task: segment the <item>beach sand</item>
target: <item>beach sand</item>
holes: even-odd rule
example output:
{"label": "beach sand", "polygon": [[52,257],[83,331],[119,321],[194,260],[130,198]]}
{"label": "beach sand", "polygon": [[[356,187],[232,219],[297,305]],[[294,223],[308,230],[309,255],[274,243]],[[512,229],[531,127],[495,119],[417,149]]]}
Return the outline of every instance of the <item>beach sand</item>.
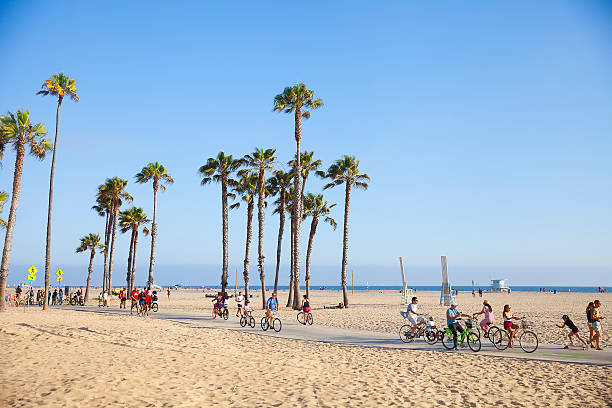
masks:
{"label": "beach sand", "polygon": [[[147,318],[95,314],[53,309],[43,314],[37,307],[25,310],[12,309],[0,315],[0,343],[3,353],[0,363],[0,407],[37,406],[145,407],[270,406],[370,406],[415,404],[422,406],[605,406],[612,400],[612,368],[568,363],[525,361],[460,353],[377,349],[289,340]],[[316,290],[311,294],[316,324],[395,332],[403,321],[399,313],[400,294],[392,292],[357,292],[349,309],[322,309],[323,305],[338,303],[341,293]],[[535,322],[538,335],[547,342],[563,342],[563,330],[552,327],[562,313],[575,314],[574,320],[585,333],[581,320],[585,301],[594,295],[513,293],[486,295],[497,312],[505,302],[512,304],[517,314],[524,312]],[[172,291],[170,302],[165,295],[159,298],[160,307],[187,310],[210,310],[211,302],[200,290]],[[441,324],[443,308],[439,306],[439,293],[417,293],[424,311],[432,312]],[[460,294],[461,309],[474,312],[482,299]],[[295,319],[296,311],[282,310],[282,319]],[[604,316],[611,299],[601,294]],[[280,292],[281,304],[286,303],[286,293]]]}

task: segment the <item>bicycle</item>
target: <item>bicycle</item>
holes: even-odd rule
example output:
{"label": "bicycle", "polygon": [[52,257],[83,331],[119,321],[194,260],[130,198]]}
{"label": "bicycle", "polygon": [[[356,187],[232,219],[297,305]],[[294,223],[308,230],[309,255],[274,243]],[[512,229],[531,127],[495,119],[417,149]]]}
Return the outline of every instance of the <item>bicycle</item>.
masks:
{"label": "bicycle", "polygon": [[304,320],[304,312],[302,311],[300,311],[297,315],[297,321],[301,324],[305,325],[307,324],[312,325],[313,323],[313,317],[311,312],[306,312],[305,311],[306,317]]}
{"label": "bicycle", "polygon": [[240,325],[241,327],[245,327],[248,324],[251,328],[255,328],[255,320],[249,313],[248,317],[247,315],[242,315],[240,318]]}
{"label": "bicycle", "polygon": [[[464,322],[466,323],[461,333],[458,334],[459,345],[463,346],[463,342],[467,340],[468,347],[474,352],[480,351],[481,347],[481,343],[479,334],[472,329],[474,320],[472,319],[468,319]],[[454,349],[453,332],[447,327],[440,333],[443,346],[448,350]]]}
{"label": "bicycle", "polygon": [[264,316],[261,320],[260,324],[263,331],[267,331],[270,327],[270,323],[269,320],[272,320],[272,329],[276,332],[280,332],[282,327],[282,324],[280,319],[274,316],[276,315],[274,313],[272,316],[268,318]]}
{"label": "bicycle", "polygon": [[[521,318],[521,327],[515,332],[514,339],[519,339],[519,344],[522,350],[527,353],[532,353],[536,351],[539,345],[539,341],[536,334],[531,329],[533,328],[531,323],[524,318]],[[496,331],[492,332],[493,327],[490,328],[489,333],[489,337],[496,348],[501,351],[505,350],[509,347],[510,339],[508,331],[494,326],[495,330]]]}
{"label": "bicycle", "polygon": [[157,312],[159,307],[157,302],[152,302],[150,306],[150,310],[154,312]]}
{"label": "bicycle", "polygon": [[[405,343],[409,343],[418,338],[424,337],[427,343],[431,345],[435,344],[438,341],[440,334],[439,330],[435,326],[427,325],[424,319],[423,320],[418,324],[417,329],[413,334],[412,331],[413,325],[410,324],[406,324],[400,327],[399,334],[401,340]],[[429,316],[424,316],[425,319],[429,319]]]}
{"label": "bicycle", "polygon": [[213,318],[215,318],[217,316],[221,317],[225,320],[228,320],[229,316],[229,312],[228,308],[224,307],[221,307],[221,309],[215,309],[213,312]]}

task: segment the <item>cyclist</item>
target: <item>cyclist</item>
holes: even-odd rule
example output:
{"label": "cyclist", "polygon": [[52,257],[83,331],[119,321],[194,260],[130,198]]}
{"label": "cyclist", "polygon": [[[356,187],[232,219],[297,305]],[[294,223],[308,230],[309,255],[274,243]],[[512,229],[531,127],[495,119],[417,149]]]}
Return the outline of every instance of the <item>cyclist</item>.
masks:
{"label": "cyclist", "polygon": [[131,305],[130,314],[133,315],[133,309],[136,308],[138,313],[139,301],[139,292],[137,287],[135,287],[132,291],[130,295],[131,301]]}
{"label": "cyclist", "polygon": [[212,301],[214,305],[213,308],[213,318],[216,318],[217,314],[220,312],[222,299],[221,292],[218,292],[214,299]]}
{"label": "cyclist", "polygon": [[303,298],[302,303],[302,307],[304,322],[306,322],[307,318],[307,314],[310,313],[311,308],[310,307],[309,299],[308,299],[307,295],[304,295]]}
{"label": "cyclist", "polygon": [[454,350],[457,350],[457,345],[458,333],[463,332],[463,329],[459,323],[457,319],[461,317],[470,317],[461,313],[457,309],[458,303],[454,300],[450,303],[450,308],[446,312],[447,326],[451,331],[453,335]]}
{"label": "cyclist", "polygon": [[420,322],[424,321],[423,320],[422,314],[418,313],[418,301],[417,297],[413,297],[410,304],[409,304],[406,312],[401,312],[401,314],[404,318],[408,318],[408,319],[412,325],[411,334],[413,337],[415,333]]}
{"label": "cyclist", "polygon": [[250,305],[250,301],[247,299],[245,302],[244,306],[242,309],[242,314],[246,317],[251,317],[251,314],[252,310]]}
{"label": "cyclist", "polygon": [[237,303],[237,309],[236,316],[242,315],[243,313],[242,308],[243,310],[244,295],[243,297],[242,292],[239,292],[238,295],[235,296],[235,299]]}
{"label": "cyclist", "polygon": [[16,295],[16,299],[17,299],[16,303],[19,304],[21,300],[21,298],[22,288],[18,285],[15,291]]}
{"label": "cyclist", "polygon": [[519,328],[519,326],[513,322],[513,318],[514,320],[518,319],[512,314],[510,305],[505,305],[503,313],[504,323],[504,328],[508,331],[510,335],[509,342],[509,348],[513,348],[513,343],[514,337],[516,333]]}
{"label": "cyclist", "polygon": [[273,313],[278,310],[278,301],[276,298],[276,294],[277,293],[273,292],[270,298],[267,300],[266,305],[266,312],[265,316],[266,320],[270,319],[270,324],[272,324],[273,320],[272,321]]}
{"label": "cyclist", "polygon": [[494,323],[494,317],[493,313],[492,308],[488,301],[484,299],[483,304],[483,309],[479,312],[474,314],[474,317],[481,314],[485,314],[484,319],[479,323],[483,331],[485,339],[488,337],[489,324],[490,325]]}

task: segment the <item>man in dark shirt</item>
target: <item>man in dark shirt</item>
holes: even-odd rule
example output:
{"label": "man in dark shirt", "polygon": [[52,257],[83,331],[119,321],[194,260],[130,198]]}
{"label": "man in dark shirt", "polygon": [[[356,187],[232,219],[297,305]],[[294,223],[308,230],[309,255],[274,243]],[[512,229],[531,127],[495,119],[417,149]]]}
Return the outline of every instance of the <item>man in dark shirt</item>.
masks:
{"label": "man in dark shirt", "polygon": [[[567,315],[563,315],[562,318],[564,322],[563,324],[559,325],[556,326],[562,329],[565,325],[566,326],[570,329],[570,333],[568,335],[571,345],[573,345],[573,336],[574,336],[583,343],[583,349],[586,349],[586,343],[584,339],[582,339],[578,333],[578,329],[576,326]],[[567,345],[564,347],[566,349],[570,347]]]}

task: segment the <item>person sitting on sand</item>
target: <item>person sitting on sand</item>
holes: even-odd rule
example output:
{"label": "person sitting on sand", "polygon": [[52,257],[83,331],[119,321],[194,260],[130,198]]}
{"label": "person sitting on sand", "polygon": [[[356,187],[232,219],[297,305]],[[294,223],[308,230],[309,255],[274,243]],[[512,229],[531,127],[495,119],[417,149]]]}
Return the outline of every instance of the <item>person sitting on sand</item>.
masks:
{"label": "person sitting on sand", "polygon": [[488,338],[488,334],[489,326],[494,323],[494,317],[491,306],[487,300],[483,300],[483,308],[480,312],[473,314],[475,315],[485,314],[484,319],[479,323],[483,331],[485,338]]}
{"label": "person sitting on sand", "polygon": [[[568,315],[563,315],[562,318],[564,322],[563,324],[559,325],[556,326],[562,329],[565,325],[566,326],[570,329],[570,333],[568,335],[571,345],[573,345],[573,336],[576,336],[578,340],[580,340],[583,344],[583,349],[586,349],[586,343],[584,339],[582,339],[578,333],[578,329],[575,325],[571,320]],[[564,347],[566,349],[570,347],[567,345]]]}
{"label": "person sitting on sand", "polygon": [[513,340],[516,333],[519,327],[518,325],[513,322],[513,319],[516,319],[512,313],[510,305],[505,305],[503,313],[504,323],[504,327],[509,333],[509,348],[513,348]]}
{"label": "person sitting on sand", "polygon": [[601,316],[599,309],[601,305],[600,300],[595,300],[594,303],[592,313],[592,319],[594,320],[593,327],[594,335],[593,339],[596,344],[595,350],[603,350],[600,345],[600,341],[602,333],[601,321],[606,317]]}

